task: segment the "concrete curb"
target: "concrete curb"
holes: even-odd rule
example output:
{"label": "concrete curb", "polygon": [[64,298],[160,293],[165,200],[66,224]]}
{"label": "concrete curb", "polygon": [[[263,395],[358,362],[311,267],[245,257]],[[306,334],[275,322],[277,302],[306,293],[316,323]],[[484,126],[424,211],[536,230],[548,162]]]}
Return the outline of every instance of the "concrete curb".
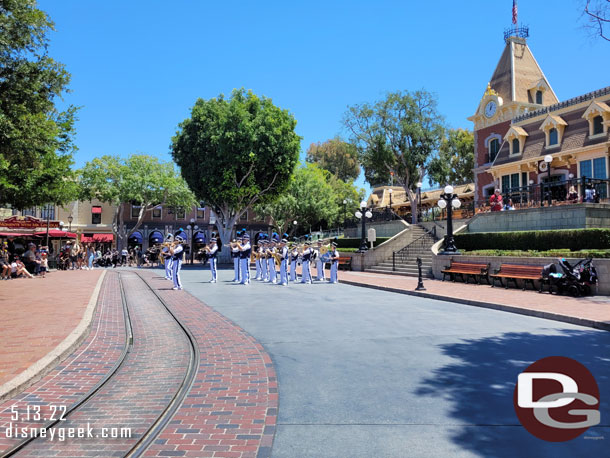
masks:
{"label": "concrete curb", "polygon": [[340,283],[356,286],[386,291],[449,302],[453,302],[473,306],[497,310],[556,321],[568,323],[603,330],[610,331],[610,322],[596,321],[588,319],[558,314],[537,310],[526,309],[513,306],[450,297],[418,291],[414,291],[375,285],[361,283],[345,280],[340,280]]}
{"label": "concrete curb", "polygon": [[46,375],[56,366],[74,351],[86,338],[90,331],[102,283],[105,277],[106,272],[104,269],[98,280],[84,313],[83,317],[77,326],[60,344],[39,360],[23,372],[1,386],[0,387],[0,402],[13,397],[35,383]]}

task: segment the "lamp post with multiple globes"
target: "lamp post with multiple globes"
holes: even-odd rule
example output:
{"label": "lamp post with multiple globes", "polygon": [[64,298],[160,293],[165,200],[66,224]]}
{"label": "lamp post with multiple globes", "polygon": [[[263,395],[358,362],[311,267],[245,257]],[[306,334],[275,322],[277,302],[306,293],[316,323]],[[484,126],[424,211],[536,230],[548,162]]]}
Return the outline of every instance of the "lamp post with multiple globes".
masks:
{"label": "lamp post with multiple globes", "polygon": [[460,254],[456,247],[453,233],[452,210],[457,209],[461,207],[461,202],[458,198],[457,194],[454,194],[454,187],[448,184],[444,189],[444,193],[440,195],[440,199],[438,202],[438,206],[441,210],[446,209],[447,211],[447,233],[444,239],[443,250],[440,254]]}
{"label": "lamp post with multiple globes", "polygon": [[367,202],[363,200],[360,204],[360,209],[354,213],[357,218],[362,220],[362,224],[361,241],[360,246],[358,252],[362,253],[368,251],[368,248],[366,242],[366,219],[372,218],[372,212],[367,207]]}

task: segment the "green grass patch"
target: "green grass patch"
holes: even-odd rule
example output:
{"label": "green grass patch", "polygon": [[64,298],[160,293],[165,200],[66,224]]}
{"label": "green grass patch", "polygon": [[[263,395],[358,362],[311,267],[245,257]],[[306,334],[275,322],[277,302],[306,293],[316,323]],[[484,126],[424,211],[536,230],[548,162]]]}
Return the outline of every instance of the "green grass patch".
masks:
{"label": "green grass patch", "polygon": [[557,249],[555,250],[540,251],[530,250],[484,250],[462,251],[460,252],[464,255],[473,256],[504,256],[527,257],[541,257],[564,258],[586,258],[590,257],[597,258],[610,258],[610,249],[604,250],[584,250],[574,251]]}

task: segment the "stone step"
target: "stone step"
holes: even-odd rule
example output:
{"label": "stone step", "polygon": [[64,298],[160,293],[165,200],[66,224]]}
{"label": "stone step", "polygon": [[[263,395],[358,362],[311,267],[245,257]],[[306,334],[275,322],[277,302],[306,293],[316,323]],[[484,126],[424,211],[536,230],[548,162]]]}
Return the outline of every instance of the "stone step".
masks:
{"label": "stone step", "polygon": [[[418,272],[406,272],[386,270],[380,269],[372,268],[370,269],[366,269],[366,272],[376,273],[390,275],[396,275],[412,277],[418,277]],[[423,270],[421,275],[425,278],[432,278],[432,274]]]}
{"label": "stone step", "polygon": [[[414,264],[410,265],[400,264],[396,264],[396,269],[405,270],[417,270],[417,265]],[[393,268],[392,264],[379,264],[372,267],[374,268],[387,269],[391,269]],[[430,269],[433,267],[430,265],[422,264],[422,268],[423,270]]]}

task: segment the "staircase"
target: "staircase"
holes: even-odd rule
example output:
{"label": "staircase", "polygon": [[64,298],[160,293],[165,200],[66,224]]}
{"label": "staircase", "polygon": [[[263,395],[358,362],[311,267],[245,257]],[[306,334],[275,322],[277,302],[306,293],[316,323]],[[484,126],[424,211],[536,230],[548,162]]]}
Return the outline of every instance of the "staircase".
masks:
{"label": "staircase", "polygon": [[418,267],[416,261],[418,257],[422,259],[422,274],[425,278],[431,276],[432,270],[432,253],[431,248],[433,244],[437,242],[436,233],[436,227],[429,233],[421,226],[412,224],[411,229],[413,233],[412,242],[405,247],[398,251],[393,253],[392,257],[366,270],[368,272],[403,275],[408,276],[418,276]]}

